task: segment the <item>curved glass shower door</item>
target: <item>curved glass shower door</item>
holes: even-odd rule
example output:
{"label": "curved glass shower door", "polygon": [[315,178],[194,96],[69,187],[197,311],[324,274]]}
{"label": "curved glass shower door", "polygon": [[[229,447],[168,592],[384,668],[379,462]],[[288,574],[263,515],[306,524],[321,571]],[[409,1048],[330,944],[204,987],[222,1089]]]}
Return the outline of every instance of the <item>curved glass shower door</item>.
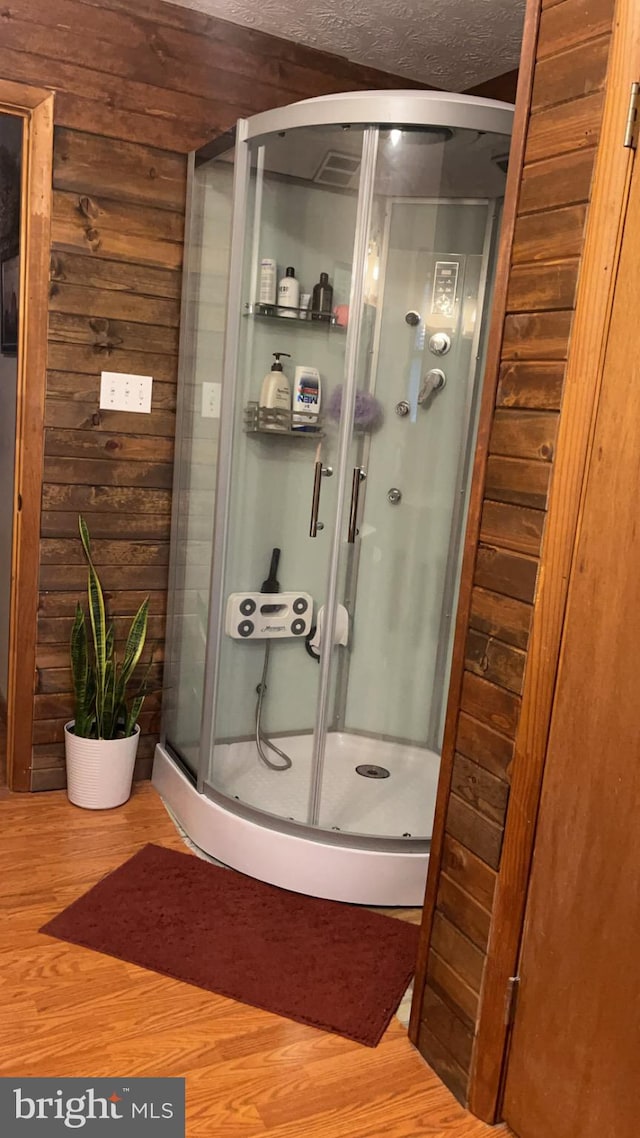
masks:
{"label": "curved glass shower door", "polygon": [[[245,182],[238,184],[235,209],[245,214],[241,246],[233,251],[239,263],[240,311],[236,316],[237,354],[233,390],[226,393],[226,413],[231,426],[220,462],[230,489],[227,504],[219,501],[216,528],[225,535],[218,566],[216,660],[209,698],[214,713],[207,785],[253,807],[306,823],[321,673],[314,655],[313,631],[328,597],[333,520],[340,485],[339,412],[329,428],[324,406],[344,380],[350,331],[333,313],[349,306],[364,133],[363,128],[321,127],[272,136],[248,145],[249,165]],[[321,375],[321,415],[310,414],[298,421],[289,408],[261,406],[263,382],[277,354],[281,355],[283,381],[293,392],[300,370]],[[328,311],[315,311],[308,301],[285,307],[267,287],[260,266],[276,259],[280,278],[290,265],[307,299],[324,271],[330,274],[333,294]]]}
{"label": "curved glass shower door", "polygon": [[353,488],[339,543],[339,610],[349,629],[348,645],[335,648],[329,682],[332,696],[319,730],[323,759],[316,770],[316,808],[313,818],[320,826],[343,832],[411,838],[429,838],[438,776],[470,463],[475,439],[475,413],[483,358],[481,337],[503,172],[489,159],[503,140],[471,131],[380,129],[367,243],[352,459],[349,472]]}

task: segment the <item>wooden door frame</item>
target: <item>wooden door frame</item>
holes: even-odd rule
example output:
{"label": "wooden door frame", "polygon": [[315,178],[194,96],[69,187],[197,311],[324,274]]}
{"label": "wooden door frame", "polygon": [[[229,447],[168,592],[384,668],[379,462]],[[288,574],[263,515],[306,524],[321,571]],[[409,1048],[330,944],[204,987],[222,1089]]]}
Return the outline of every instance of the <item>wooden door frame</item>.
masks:
{"label": "wooden door frame", "polygon": [[7,698],[7,782],[12,791],[30,791],[35,683],[42,481],[44,449],[44,421],[46,382],[54,116],[52,91],[0,79],[0,110],[24,119],[22,165],[20,253],[20,283],[17,400],[15,439],[13,528]]}
{"label": "wooden door frame", "polygon": [[508,1054],[509,1032],[505,1015],[505,1000],[510,977],[517,974],[543,775],[569,581],[602,376],[635,150],[623,146],[632,82],[640,80],[640,8],[635,0],[617,0],[609,60],[603,120],[594,174],[561,409],[560,422],[525,675],[503,846],[493,905],[489,943],[481,993],[469,1089],[469,1108],[479,1117],[492,1124],[500,1115],[502,1078]]}

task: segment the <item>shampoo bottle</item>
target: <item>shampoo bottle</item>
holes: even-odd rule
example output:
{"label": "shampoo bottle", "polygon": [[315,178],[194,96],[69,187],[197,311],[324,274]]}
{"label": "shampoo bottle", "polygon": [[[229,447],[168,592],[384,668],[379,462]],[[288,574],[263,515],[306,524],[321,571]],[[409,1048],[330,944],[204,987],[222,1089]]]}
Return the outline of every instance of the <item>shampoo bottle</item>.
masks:
{"label": "shampoo bottle", "polygon": [[279,315],[292,318],[298,318],[299,297],[300,289],[299,282],[295,276],[295,272],[294,267],[290,266],[286,268],[285,276],[280,281],[278,287],[278,305],[280,310]]}
{"label": "shampoo bottle", "polygon": [[[268,410],[291,413],[291,392],[289,382],[283,370],[283,366],[280,361],[281,355],[290,358],[289,353],[279,352],[274,352],[274,362],[269,373],[265,374],[260,393],[259,408]],[[270,421],[266,421],[261,424],[270,429],[280,429],[289,425],[286,416],[282,417],[279,423],[279,416],[271,416]]]}

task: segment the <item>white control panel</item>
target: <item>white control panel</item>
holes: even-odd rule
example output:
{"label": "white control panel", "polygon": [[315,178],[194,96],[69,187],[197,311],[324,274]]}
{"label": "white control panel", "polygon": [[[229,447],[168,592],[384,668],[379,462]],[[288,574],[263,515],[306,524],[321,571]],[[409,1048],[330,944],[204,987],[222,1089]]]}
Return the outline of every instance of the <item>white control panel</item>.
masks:
{"label": "white control panel", "polygon": [[100,409],[127,411],[141,413],[151,413],[152,388],[153,378],[149,376],[109,372],[103,371],[101,375],[100,396],[99,403]]}
{"label": "white control panel", "polygon": [[221,402],[221,383],[204,381],[202,384],[202,403],[201,414],[203,418],[220,418]]}
{"label": "white control panel", "polygon": [[228,598],[226,610],[225,629],[226,634],[236,639],[260,639],[269,638],[306,637],[312,627],[313,599],[309,594],[302,592],[270,593],[233,593]]}

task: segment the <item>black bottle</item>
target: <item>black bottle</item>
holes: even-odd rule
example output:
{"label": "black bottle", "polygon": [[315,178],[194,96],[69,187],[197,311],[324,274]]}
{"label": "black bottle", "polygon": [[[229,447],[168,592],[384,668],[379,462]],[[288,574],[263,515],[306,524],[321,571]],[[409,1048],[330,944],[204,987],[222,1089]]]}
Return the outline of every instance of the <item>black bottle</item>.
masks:
{"label": "black bottle", "polygon": [[313,289],[311,309],[311,318],[314,320],[330,321],[333,304],[333,288],[329,282],[328,274],[323,271],[320,275],[320,279]]}

